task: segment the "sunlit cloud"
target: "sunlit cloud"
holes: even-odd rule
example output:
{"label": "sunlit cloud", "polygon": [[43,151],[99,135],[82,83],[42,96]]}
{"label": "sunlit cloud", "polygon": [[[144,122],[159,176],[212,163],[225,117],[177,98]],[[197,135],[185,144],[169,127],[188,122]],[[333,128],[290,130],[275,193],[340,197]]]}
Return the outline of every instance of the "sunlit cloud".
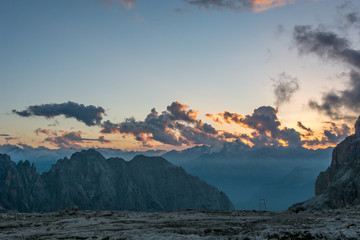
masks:
{"label": "sunlit cloud", "polygon": [[281,7],[287,4],[291,4],[295,3],[295,0],[252,0],[252,11],[257,12],[261,12],[274,8]]}
{"label": "sunlit cloud", "polygon": [[[275,8],[282,7],[288,4],[294,4],[297,0],[184,0],[189,4],[200,8],[207,9],[227,9],[237,11],[244,11],[261,12],[269,10]],[[311,0],[315,2],[318,0]]]}

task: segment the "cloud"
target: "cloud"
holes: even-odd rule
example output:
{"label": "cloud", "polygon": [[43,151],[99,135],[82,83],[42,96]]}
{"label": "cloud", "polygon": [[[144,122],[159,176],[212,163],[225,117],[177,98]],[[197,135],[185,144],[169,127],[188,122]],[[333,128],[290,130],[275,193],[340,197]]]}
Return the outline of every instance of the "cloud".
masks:
{"label": "cloud", "polygon": [[19,137],[5,137],[5,139],[7,142],[10,141],[15,140],[19,140]]}
{"label": "cloud", "polygon": [[[310,26],[296,26],[294,29],[294,42],[298,50],[300,55],[309,54],[314,54],[322,59],[341,63],[350,69],[348,75],[348,82],[344,90],[332,90],[324,93],[320,102],[313,99],[309,101],[310,108],[314,109],[334,119],[345,119],[354,120],[360,111],[360,51],[352,48],[351,43],[347,38],[341,37],[338,34],[324,30],[318,29],[314,29]],[[354,21],[357,19],[353,19],[350,21]]]}
{"label": "cloud", "polygon": [[280,7],[281,7],[287,4],[291,4],[295,3],[295,0],[252,0],[252,10],[255,12],[260,12],[268,10],[273,8]]}
{"label": "cloud", "polygon": [[190,109],[191,110],[186,110],[189,106],[185,104],[183,104],[177,101],[176,101],[167,107],[167,109],[172,117],[173,120],[182,120],[186,122],[193,123],[195,122],[197,117],[198,111],[194,111]]}
{"label": "cloud", "polygon": [[348,39],[340,37],[335,33],[327,31],[323,31],[318,29],[314,29],[310,26],[304,25],[306,26],[295,26],[293,36],[294,42],[298,50],[299,54],[314,54],[326,60],[331,60],[339,62],[345,63],[356,68],[360,69],[360,51],[352,49],[350,42]]}
{"label": "cloud", "polygon": [[343,28],[347,28],[355,26],[355,27],[359,27],[360,22],[359,9],[354,5],[352,1],[347,1],[347,0],[337,7],[337,10],[338,14],[344,19],[340,22],[346,21],[339,27]]}
{"label": "cloud", "polygon": [[81,131],[73,131],[69,132],[65,131],[60,131],[58,132],[46,129],[39,128],[35,130],[35,132],[38,136],[41,132],[41,134],[45,134],[47,137],[45,138],[43,142],[47,142],[57,147],[61,148],[78,147],[80,148],[82,143],[91,142],[98,142],[102,144],[107,143],[111,143],[111,141],[104,138],[104,136],[100,136],[96,139],[90,138],[83,138],[82,135],[85,134]]}
{"label": "cloud", "polygon": [[[331,91],[323,94],[321,104],[314,100],[309,100],[309,106],[313,109],[317,110],[320,112],[325,114],[333,119],[347,119],[354,120],[360,111],[360,76],[359,72],[353,71],[349,74],[349,81],[347,86],[348,88],[344,90],[338,91]],[[350,115],[345,114],[350,111],[354,113]]]}
{"label": "cloud", "polygon": [[279,106],[285,103],[288,103],[295,92],[299,90],[299,86],[298,79],[284,72],[279,74],[278,79],[272,79],[274,82],[273,86],[274,88],[273,93],[274,91],[275,100],[276,100],[274,105]]}
{"label": "cloud", "polygon": [[339,124],[339,125],[333,122],[324,122],[329,125],[328,126],[323,132],[323,137],[321,138],[316,138],[312,140],[307,140],[305,141],[308,146],[328,145],[332,145],[337,144],[341,141],[346,137],[350,135],[350,128],[348,125],[344,124]]}
{"label": "cloud", "polygon": [[8,134],[0,134],[0,137],[7,137],[11,135]]}
{"label": "cloud", "polygon": [[101,107],[96,107],[92,105],[85,106],[85,105],[69,101],[69,102],[58,104],[51,104],[35,105],[27,107],[27,109],[22,111],[12,110],[13,113],[23,117],[38,116],[42,116],[46,118],[51,118],[62,115],[68,118],[74,118],[81,122],[85,123],[87,126],[91,126],[100,125],[102,119],[102,115],[105,114],[105,110]]}
{"label": "cloud", "polygon": [[[243,116],[237,113],[233,113],[226,111],[216,114],[215,117],[211,113],[206,115],[211,118],[216,122],[231,124],[237,124],[242,127],[254,130],[255,131],[251,133],[251,137],[247,137],[247,136],[243,134],[238,136],[237,139],[245,139],[253,143],[254,146],[290,146],[294,147],[303,145],[300,138],[301,134],[294,129],[290,128],[280,128],[281,124],[277,116],[278,110],[270,106],[263,106],[254,110],[254,112],[250,115]],[[226,138],[229,134],[223,134]]]}
{"label": "cloud", "polygon": [[298,127],[308,132],[308,135],[312,135],[313,134],[313,130],[310,128],[305,127],[300,120],[299,122],[298,120],[297,125]]}
{"label": "cloud", "polygon": [[160,115],[154,107],[143,121],[138,121],[133,118],[128,118],[124,121],[119,123],[113,123],[109,121],[103,121],[101,133],[108,134],[115,134],[117,133],[134,136],[136,140],[144,146],[152,141],[175,146],[189,146],[195,144],[203,144],[212,145],[224,141],[218,137],[219,134],[217,130],[209,124],[203,122],[197,118],[198,112],[193,110],[186,104],[176,101],[167,106],[167,111],[163,111]]}
{"label": "cloud", "polygon": [[237,11],[244,10],[250,10],[254,12],[260,12],[268,10],[273,8],[280,7],[285,6],[283,5],[295,3],[295,0],[184,0],[191,5],[194,5],[199,7],[200,8],[225,9],[229,9]]}

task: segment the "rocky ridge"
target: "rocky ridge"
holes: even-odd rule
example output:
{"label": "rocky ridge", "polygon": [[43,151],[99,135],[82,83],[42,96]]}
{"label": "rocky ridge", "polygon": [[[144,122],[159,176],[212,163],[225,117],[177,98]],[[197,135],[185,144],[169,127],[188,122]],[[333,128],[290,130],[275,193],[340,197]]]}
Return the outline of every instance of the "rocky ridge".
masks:
{"label": "rocky ridge", "polygon": [[60,160],[47,172],[38,175],[34,166],[28,161],[16,163],[12,162],[9,156],[0,154],[0,209],[24,212],[56,211],[65,209],[71,206],[78,206],[80,210],[123,210],[146,211],[160,211],[186,209],[206,209],[233,210],[233,205],[225,194],[196,177],[189,175],[182,169],[171,164],[161,157],[147,157],[140,155],[130,161],[126,161],[120,158],[112,158],[106,159],[98,152],[94,150],[87,150],[73,154],[70,159],[66,158]]}
{"label": "rocky ridge", "polygon": [[331,164],[325,172],[321,172],[317,178],[315,185],[315,197],[305,202],[294,205],[292,208],[301,207],[308,209],[327,209],[342,208],[352,206],[360,205],[360,116],[355,124],[355,134],[348,137],[335,147],[333,151]]}

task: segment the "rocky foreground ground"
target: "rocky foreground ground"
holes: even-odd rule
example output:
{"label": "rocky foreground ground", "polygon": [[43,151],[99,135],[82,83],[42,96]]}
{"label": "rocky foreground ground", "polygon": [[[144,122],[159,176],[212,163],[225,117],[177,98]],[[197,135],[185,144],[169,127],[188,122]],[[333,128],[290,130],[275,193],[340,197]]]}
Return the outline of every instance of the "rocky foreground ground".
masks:
{"label": "rocky foreground ground", "polygon": [[360,208],[338,210],[322,211],[301,211],[297,213],[288,211],[277,213],[272,212],[240,211],[227,212],[219,211],[183,211],[155,213],[120,211],[115,212],[107,211],[79,211],[72,209],[65,211],[50,213],[0,213],[0,239],[100,239],[104,240],[119,239],[360,239]]}

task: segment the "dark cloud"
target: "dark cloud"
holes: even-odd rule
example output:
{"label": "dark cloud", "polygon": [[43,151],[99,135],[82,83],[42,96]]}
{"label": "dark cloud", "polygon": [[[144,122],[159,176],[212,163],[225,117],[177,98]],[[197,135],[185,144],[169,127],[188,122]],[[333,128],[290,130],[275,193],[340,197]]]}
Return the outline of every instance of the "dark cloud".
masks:
{"label": "dark cloud", "polygon": [[223,111],[225,112],[218,114],[218,116],[223,118],[224,122],[229,124],[233,122],[233,123],[237,123],[237,124],[242,122],[243,118],[244,117],[237,113],[231,113],[227,111]]}
{"label": "dark cloud", "polygon": [[350,42],[348,39],[340,37],[335,33],[326,31],[323,31],[319,29],[314,29],[310,26],[295,26],[293,36],[295,44],[300,54],[308,54],[312,53],[324,59],[326,59],[345,63],[357,68],[360,69],[360,51],[352,49]]}
{"label": "dark cloud", "polygon": [[268,106],[263,106],[254,110],[254,111],[252,115],[246,115],[241,121],[241,123],[250,128],[256,130],[260,133],[263,134],[267,132],[272,132],[270,133],[275,134],[277,130],[280,126],[281,124],[278,119],[277,116],[278,110],[272,107]]}
{"label": "dark cloud", "polygon": [[8,134],[0,134],[0,137],[7,137],[11,135]]}
{"label": "dark cloud", "polygon": [[[296,26],[294,29],[294,42],[300,54],[314,54],[325,60],[329,60],[342,63],[351,69],[348,75],[349,80],[345,90],[338,91],[334,90],[329,91],[323,94],[321,102],[313,100],[309,100],[309,106],[330,117],[333,119],[348,119],[353,120],[359,114],[360,110],[360,51],[356,50],[351,47],[351,42],[346,38],[341,37],[335,33],[319,29],[314,29],[309,26]],[[357,21],[356,15],[348,16],[350,21]]]}
{"label": "dark cloud", "polygon": [[360,22],[360,18],[358,12],[350,12],[352,13],[348,13],[346,16],[346,19],[349,23],[354,24],[358,23]]}
{"label": "dark cloud", "polygon": [[294,93],[299,90],[299,88],[298,79],[284,72],[280,73],[277,79],[272,79],[274,83],[273,85],[274,89],[275,103],[276,106],[279,106],[290,101]]}
{"label": "dark cloud", "polygon": [[308,135],[312,135],[313,134],[313,130],[310,128],[305,127],[301,121],[298,121],[297,124],[298,127],[308,132]]}
{"label": "dark cloud", "polygon": [[102,144],[107,143],[111,143],[111,141],[105,139],[104,136],[100,136],[96,139],[90,138],[83,138],[82,136],[84,133],[80,131],[67,132],[61,131],[57,132],[51,130],[39,128],[34,131],[38,135],[41,133],[46,135],[47,136],[44,140],[44,142],[48,142],[53,145],[60,148],[79,147],[81,147],[80,143],[91,142],[98,142]]}
{"label": "dark cloud", "polygon": [[197,117],[198,111],[194,111],[190,109],[191,110],[186,110],[189,106],[185,104],[183,104],[177,101],[176,101],[167,107],[167,109],[170,113],[171,118],[174,120],[182,120],[186,122],[193,123],[195,122]]}
{"label": "dark cloud", "polygon": [[13,140],[19,140],[19,138],[17,137],[5,137],[5,139],[7,142]]}
{"label": "dark cloud", "polygon": [[345,23],[339,25],[341,25],[340,28],[348,28],[354,26],[358,27],[360,22],[359,9],[354,5],[352,1],[344,1],[342,4],[337,7],[337,11],[340,16],[343,19],[340,19],[340,22],[343,22],[345,19]]}
{"label": "dark cloud", "polygon": [[74,118],[84,123],[88,126],[92,126],[99,125],[102,119],[102,115],[105,114],[105,110],[101,107],[96,107],[92,105],[85,106],[85,105],[69,101],[69,102],[58,104],[51,104],[35,105],[27,107],[27,109],[22,111],[13,110],[12,112],[18,115],[23,117],[38,116],[42,116],[48,118],[52,118],[56,116],[62,115],[68,118]]}
{"label": "dark cloud", "polygon": [[309,106],[313,109],[315,109],[322,113],[323,113],[334,119],[344,119],[348,118],[349,119],[354,120],[354,115],[348,116],[345,112],[351,111],[357,115],[360,111],[360,76],[359,72],[355,71],[351,71],[349,75],[349,81],[347,85],[347,89],[339,91],[333,91],[323,94],[321,104],[313,100],[309,101]]}
{"label": "dark cloud", "polygon": [[253,137],[257,141],[253,143],[259,144],[259,140],[263,141],[265,145],[266,144],[283,145],[281,141],[285,142],[288,146],[300,146],[302,145],[300,137],[300,133],[294,129],[290,128],[286,128],[280,129],[281,124],[277,117],[278,110],[272,107],[268,106],[263,106],[254,110],[253,115],[246,115],[242,121],[244,125],[252,129],[256,130],[256,133],[253,133]]}

